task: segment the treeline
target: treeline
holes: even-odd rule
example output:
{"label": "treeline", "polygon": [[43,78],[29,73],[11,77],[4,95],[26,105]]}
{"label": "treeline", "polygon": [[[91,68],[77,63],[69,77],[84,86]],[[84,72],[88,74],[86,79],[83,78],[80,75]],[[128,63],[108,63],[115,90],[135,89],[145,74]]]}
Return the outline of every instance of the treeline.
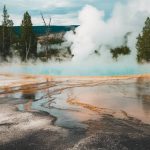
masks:
{"label": "treeline", "polygon": [[[141,32],[137,38],[136,48],[137,50],[137,61],[140,63],[150,62],[150,19],[148,16],[145,22],[145,26],[143,28],[142,34]],[[112,55],[114,59],[116,59],[120,56],[118,55],[127,55],[131,53],[131,51],[127,45],[127,36],[125,36],[125,44],[121,47],[119,47],[112,49],[111,50]]]}
{"label": "treeline", "polygon": [[145,25],[141,34],[140,33],[137,39],[137,43],[136,45],[137,51],[137,58],[138,62],[139,62],[141,63],[147,61],[145,62],[150,62],[150,20],[149,16],[145,22]]}
{"label": "treeline", "polygon": [[[22,61],[26,62],[30,59],[36,60],[38,58],[37,49],[37,37],[34,32],[33,29],[33,25],[31,19],[31,17],[28,12],[25,12],[21,23],[21,30],[19,34],[20,35],[14,33],[13,26],[13,22],[10,18],[9,14],[8,14],[6,6],[4,6],[3,11],[2,18],[2,22],[0,26],[0,62],[3,61],[8,61],[8,58],[10,58],[14,56],[20,57]],[[136,46],[137,50],[137,60],[139,63],[150,62],[150,18],[148,17],[145,22],[145,25],[142,32],[137,38],[137,42]],[[112,57],[117,60],[117,58],[121,55],[129,55],[131,51],[127,45],[127,39],[130,34],[131,33],[126,33],[128,34],[124,36],[125,42],[122,47],[117,47],[110,50],[111,54],[112,52]],[[47,46],[45,54],[43,51],[43,57],[51,57],[47,54],[52,55],[52,52],[48,53],[48,45],[53,41],[49,41],[47,33],[47,40],[45,40]],[[56,42],[62,42],[63,40],[59,41]]]}
{"label": "treeline", "polygon": [[7,11],[6,7],[4,5],[3,12],[2,18],[3,16],[2,25],[0,27],[0,56],[2,61],[5,61],[8,56],[12,56],[12,53],[10,48],[11,46],[14,42],[14,36],[12,30],[13,25],[13,21],[11,20],[10,19],[8,14]]}
{"label": "treeline", "polygon": [[16,35],[14,31],[13,30],[13,21],[11,20],[6,8],[4,5],[2,19],[2,23],[0,27],[0,61],[7,61],[7,59],[15,55],[20,57],[22,61],[26,61],[31,58],[34,59],[36,59],[37,55],[37,38],[32,29],[32,24],[31,17],[28,12],[26,12],[24,13],[21,25],[21,31],[19,35]]}

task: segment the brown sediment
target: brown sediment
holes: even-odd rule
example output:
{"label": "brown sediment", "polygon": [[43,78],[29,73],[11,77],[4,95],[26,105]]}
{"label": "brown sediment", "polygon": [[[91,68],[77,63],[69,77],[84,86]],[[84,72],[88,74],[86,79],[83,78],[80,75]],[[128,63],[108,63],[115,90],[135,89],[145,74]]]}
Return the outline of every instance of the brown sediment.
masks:
{"label": "brown sediment", "polygon": [[[39,75],[34,75],[18,74],[20,75],[14,74],[2,74],[1,72],[0,77],[1,82],[5,80],[6,81],[8,81],[8,82],[4,84],[0,85],[0,90],[4,90],[8,92],[10,92],[12,87],[15,88],[23,86],[28,88],[29,87],[35,88],[36,90],[36,86],[38,86],[40,84],[45,84],[45,87],[53,81],[72,81],[76,80],[81,81],[86,81],[86,80],[90,82],[91,84],[91,81],[95,82],[99,81],[116,80],[128,79],[145,78],[150,78],[150,74],[137,75],[119,76],[92,76],[88,77],[82,76],[57,76]],[[12,80],[14,81],[10,81],[8,80]],[[81,86],[81,83],[80,84]]]}
{"label": "brown sediment", "polygon": [[41,89],[41,90],[43,89],[47,89],[48,87],[53,86],[52,79],[53,78],[49,76],[49,77],[38,76],[26,75],[16,75],[4,74],[2,75],[1,73],[0,78],[1,83],[0,86],[0,94],[7,93],[11,93],[21,91],[19,92],[23,91],[25,93],[33,93],[33,92],[38,90]]}
{"label": "brown sediment", "polygon": [[102,108],[86,103],[81,102],[80,100],[74,99],[69,98],[67,101],[68,104],[78,106],[89,110],[97,113],[102,116],[106,115],[110,115],[116,118],[131,120],[139,123],[142,123],[142,121],[136,118],[129,115],[126,111],[122,110],[120,110],[118,111],[106,108]]}
{"label": "brown sediment", "polygon": [[1,90],[0,94],[5,94],[6,92],[6,94],[18,92],[23,92],[25,95],[25,93],[28,94],[34,93],[39,90],[43,90],[48,88],[54,85],[50,84],[48,86],[45,82],[44,83],[38,84],[31,84],[23,85],[25,84],[18,86],[20,85],[13,87],[6,86],[1,88],[0,89]]}
{"label": "brown sediment", "polygon": [[85,103],[80,102],[80,100],[72,99],[68,99],[67,102],[68,103],[72,105],[80,106],[87,109],[98,113],[102,113],[103,112],[107,110],[104,108],[100,108],[93,105],[92,105]]}
{"label": "brown sediment", "polygon": [[150,74],[139,74],[137,75],[126,75],[112,76],[55,76],[56,78],[65,79],[86,79],[84,80],[89,79],[121,79],[136,78],[150,78]]}

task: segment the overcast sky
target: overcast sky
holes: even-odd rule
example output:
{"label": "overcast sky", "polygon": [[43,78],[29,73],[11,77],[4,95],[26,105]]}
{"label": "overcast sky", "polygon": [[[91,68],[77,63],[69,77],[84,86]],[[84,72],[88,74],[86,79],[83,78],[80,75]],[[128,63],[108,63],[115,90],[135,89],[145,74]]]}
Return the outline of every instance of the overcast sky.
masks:
{"label": "overcast sky", "polygon": [[[42,21],[40,15],[41,10],[46,18],[52,17],[52,24],[55,25],[66,25],[79,24],[78,19],[78,14],[81,9],[86,5],[88,4],[94,6],[99,9],[104,11],[105,13],[105,18],[103,19],[107,19],[111,16],[112,10],[118,2],[124,3],[127,1],[125,0],[0,0],[0,15],[2,15],[2,11],[4,3],[6,5],[11,18],[12,19],[13,19],[15,25],[20,25],[22,19],[23,13],[28,10],[32,17],[32,21],[34,25],[42,25]],[[3,17],[0,17],[0,22],[2,18]]]}

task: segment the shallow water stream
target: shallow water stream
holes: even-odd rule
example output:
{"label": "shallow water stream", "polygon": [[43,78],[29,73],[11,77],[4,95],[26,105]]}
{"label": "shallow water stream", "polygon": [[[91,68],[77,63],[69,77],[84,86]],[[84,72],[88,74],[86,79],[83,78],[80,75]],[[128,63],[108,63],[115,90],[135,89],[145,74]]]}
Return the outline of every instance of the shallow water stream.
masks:
{"label": "shallow water stream", "polygon": [[42,84],[32,85],[33,86],[26,85],[15,88],[11,90],[5,89],[1,90],[0,99],[0,104],[8,103],[13,104],[18,106],[18,110],[28,112],[43,112],[48,113],[56,118],[55,125],[71,128],[80,127],[87,127],[86,122],[89,120],[95,120],[101,117],[105,114],[112,115],[119,118],[128,119],[133,119],[137,120],[150,124],[150,77],[140,77],[136,78],[132,77],[127,78],[117,79],[105,79],[101,80],[94,78],[90,78],[85,80],[84,78],[57,78],[49,82],[47,81]]}

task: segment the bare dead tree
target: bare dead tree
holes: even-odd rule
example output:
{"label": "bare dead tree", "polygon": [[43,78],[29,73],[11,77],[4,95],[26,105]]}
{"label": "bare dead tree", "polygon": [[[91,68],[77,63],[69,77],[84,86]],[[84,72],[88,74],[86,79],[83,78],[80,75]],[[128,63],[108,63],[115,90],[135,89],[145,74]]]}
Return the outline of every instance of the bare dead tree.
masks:
{"label": "bare dead tree", "polygon": [[48,56],[49,42],[50,29],[51,23],[51,18],[50,16],[49,20],[48,24],[47,24],[42,12],[41,11],[41,16],[44,24],[46,28],[46,37],[45,35],[44,40],[46,46],[45,49],[46,59],[48,62]]}
{"label": "bare dead tree", "polygon": [[5,26],[3,26],[3,45],[2,43],[3,47],[3,53],[5,50]]}
{"label": "bare dead tree", "polygon": [[27,63],[29,53],[31,46],[31,38],[30,36],[29,44],[29,46],[27,41],[25,42],[26,48],[26,55],[25,60]]}

